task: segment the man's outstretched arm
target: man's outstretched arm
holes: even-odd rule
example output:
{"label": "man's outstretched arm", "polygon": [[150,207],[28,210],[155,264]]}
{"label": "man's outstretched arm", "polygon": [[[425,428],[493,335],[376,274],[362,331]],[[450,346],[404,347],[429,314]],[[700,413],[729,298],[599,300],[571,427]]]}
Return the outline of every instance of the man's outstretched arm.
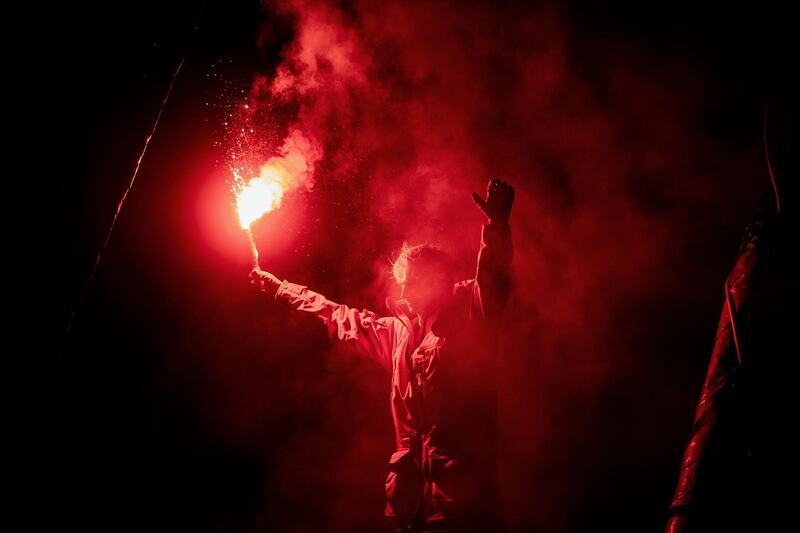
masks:
{"label": "man's outstretched arm", "polygon": [[503,180],[493,179],[488,183],[486,198],[472,192],[473,200],[489,221],[483,225],[476,277],[480,299],[484,315],[487,319],[494,319],[503,311],[509,298],[511,290],[510,266],[513,254],[509,219],[514,199],[514,188]]}
{"label": "man's outstretched arm", "polygon": [[279,279],[271,273],[255,268],[250,274],[251,284],[265,293],[286,301],[298,310],[314,314],[324,322],[331,338],[354,344],[374,358],[387,368],[391,368],[391,360],[394,330],[393,318],[389,317],[379,317],[373,312],[366,309],[359,310],[330,300],[323,295],[309,289],[305,286]]}

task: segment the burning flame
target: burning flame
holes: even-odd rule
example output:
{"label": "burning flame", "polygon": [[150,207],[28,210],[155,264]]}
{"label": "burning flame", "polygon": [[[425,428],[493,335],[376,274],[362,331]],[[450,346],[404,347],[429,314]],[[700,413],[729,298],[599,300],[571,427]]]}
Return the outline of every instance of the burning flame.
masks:
{"label": "burning flame", "polygon": [[239,175],[235,173],[234,186],[236,194],[236,208],[242,229],[248,229],[252,223],[268,213],[279,207],[284,194],[289,187],[290,177],[283,167],[268,164],[261,167],[260,175],[251,179],[247,182]]}
{"label": "burning flame", "polygon": [[321,157],[322,152],[315,142],[306,137],[300,130],[295,129],[288,134],[277,156],[271,157],[265,164],[261,165],[259,175],[248,180],[243,177],[244,167],[233,167],[233,188],[236,198],[236,208],[242,229],[249,229],[251,224],[266,214],[278,208],[284,195],[289,189],[303,185],[310,189],[314,183],[312,179],[315,164]]}

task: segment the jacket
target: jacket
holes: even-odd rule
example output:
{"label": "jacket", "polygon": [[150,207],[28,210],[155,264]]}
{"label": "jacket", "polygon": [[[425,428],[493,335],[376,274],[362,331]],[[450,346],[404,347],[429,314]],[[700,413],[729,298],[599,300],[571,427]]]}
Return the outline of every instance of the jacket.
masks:
{"label": "jacket", "polygon": [[496,338],[511,288],[510,265],[513,252],[510,227],[483,224],[475,278],[455,283],[451,300],[435,315],[424,321],[412,312],[408,301],[385,299],[388,312],[383,317],[367,309],[360,310],[333,301],[305,286],[284,280],[277,287],[274,298],[286,301],[298,310],[314,314],[326,325],[332,338],[355,345],[391,372],[390,402],[395,431],[395,450],[390,456],[385,484],[386,500],[385,514],[393,518],[399,527],[409,527],[418,511],[426,524],[445,524],[449,527],[479,527],[498,532],[502,523],[496,469],[497,423],[497,402],[495,374]]}

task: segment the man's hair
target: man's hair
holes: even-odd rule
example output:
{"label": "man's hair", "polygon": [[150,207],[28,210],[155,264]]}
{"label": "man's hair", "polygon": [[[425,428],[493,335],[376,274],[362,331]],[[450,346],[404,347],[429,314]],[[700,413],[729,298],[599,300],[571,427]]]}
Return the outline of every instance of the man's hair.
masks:
{"label": "man's hair", "polygon": [[398,285],[404,286],[408,280],[409,274],[415,265],[423,265],[444,271],[450,279],[455,279],[455,263],[449,255],[434,245],[427,243],[415,245],[410,245],[404,241],[398,256],[392,263],[392,274]]}

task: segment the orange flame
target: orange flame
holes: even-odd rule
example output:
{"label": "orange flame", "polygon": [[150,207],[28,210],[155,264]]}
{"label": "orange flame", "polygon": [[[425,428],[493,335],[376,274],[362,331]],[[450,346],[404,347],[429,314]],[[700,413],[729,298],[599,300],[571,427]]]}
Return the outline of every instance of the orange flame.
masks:
{"label": "orange flame", "polygon": [[260,171],[260,175],[251,179],[246,184],[239,174],[235,175],[236,207],[242,229],[248,229],[252,223],[268,213],[279,207],[284,194],[289,186],[290,177],[284,168],[276,165],[263,165]]}
{"label": "orange flame", "polygon": [[278,208],[286,191],[302,184],[310,189],[313,185],[313,173],[316,162],[320,159],[322,152],[315,142],[308,138],[298,129],[293,129],[287,137],[277,156],[271,157],[260,169],[259,175],[246,181],[239,172],[244,170],[244,167],[232,168],[234,176],[233,187],[236,197],[236,207],[242,229],[249,229],[250,225],[264,215]]}

